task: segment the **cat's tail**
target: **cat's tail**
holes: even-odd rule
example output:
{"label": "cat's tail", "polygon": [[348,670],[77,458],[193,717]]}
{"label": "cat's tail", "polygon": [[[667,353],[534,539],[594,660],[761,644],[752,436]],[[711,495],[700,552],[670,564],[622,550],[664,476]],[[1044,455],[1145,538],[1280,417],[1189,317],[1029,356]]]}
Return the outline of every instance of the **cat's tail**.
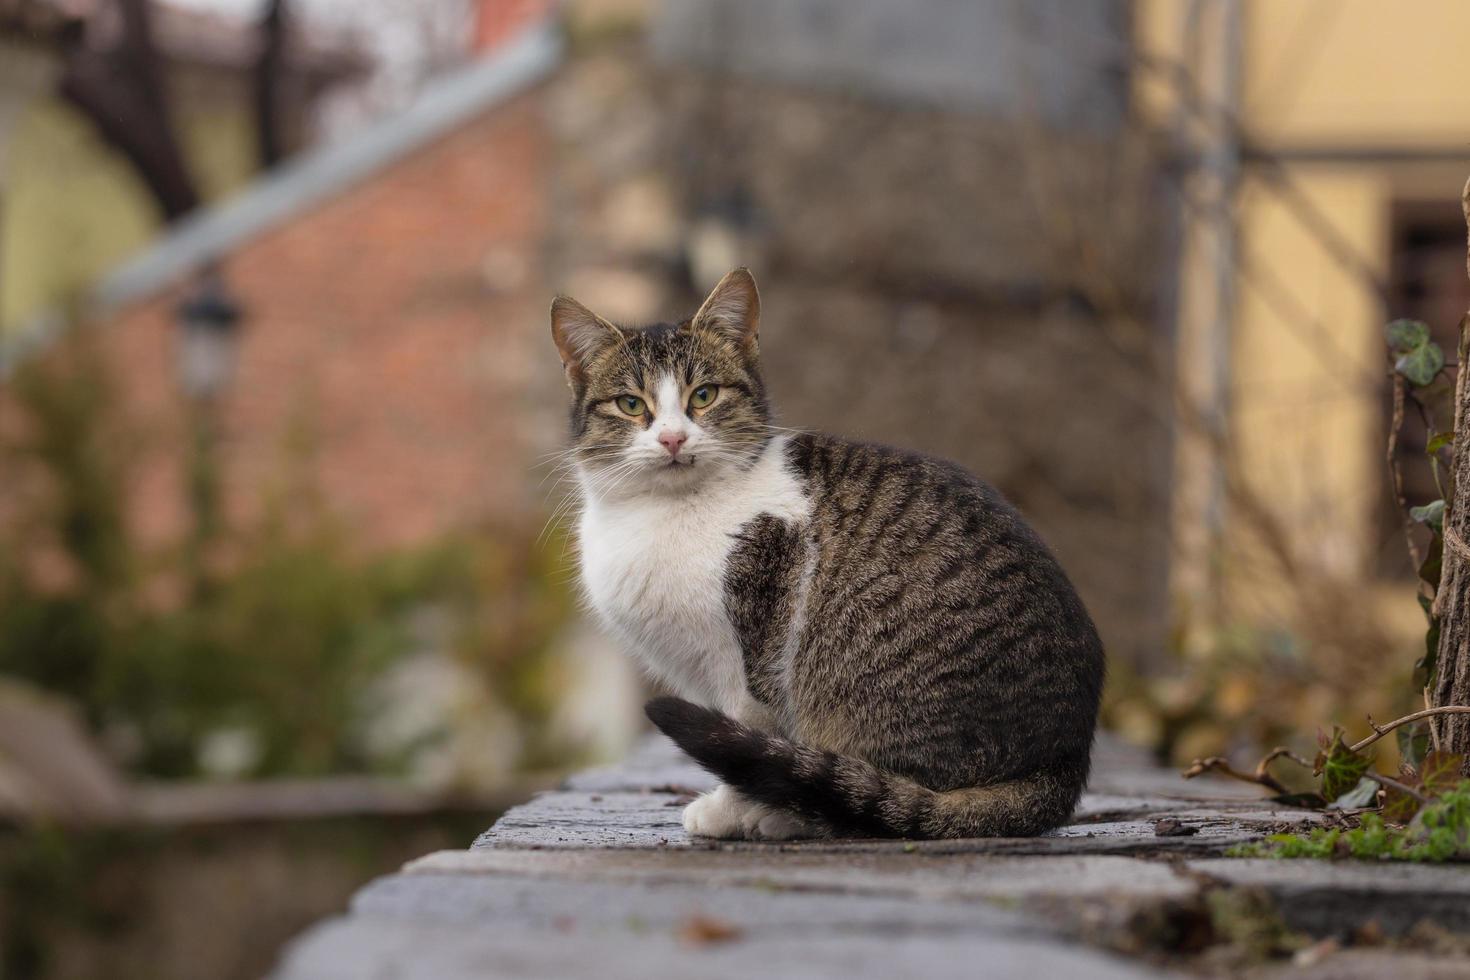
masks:
{"label": "cat's tail", "polygon": [[979,787],[937,791],[856,758],[802,746],[787,739],[750,728],[721,713],[678,698],[664,697],[651,700],[644,708],[651,721],[703,767],[750,799],[821,821],[841,835],[929,839],[995,836],[1031,836],[1065,823],[1080,793],[1081,779],[1066,780],[1045,774]]}

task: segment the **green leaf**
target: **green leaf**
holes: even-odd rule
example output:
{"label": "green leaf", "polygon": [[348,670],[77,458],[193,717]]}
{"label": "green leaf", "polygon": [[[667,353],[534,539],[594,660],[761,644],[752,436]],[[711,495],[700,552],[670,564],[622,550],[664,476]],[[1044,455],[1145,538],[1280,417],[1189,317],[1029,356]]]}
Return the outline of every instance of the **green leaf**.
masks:
{"label": "green leaf", "polygon": [[[1346,830],[1317,827],[1304,834],[1272,834],[1264,843],[1228,852],[1240,856],[1335,859],[1346,857],[1379,861],[1442,862],[1470,858],[1470,780],[1464,780],[1440,797],[1422,804],[1411,794],[1385,789],[1386,804],[1383,814],[1364,813],[1357,827]],[[1399,778],[1407,787],[1414,788],[1412,772]]]}
{"label": "green leaf", "polygon": [[1365,775],[1359,779],[1358,783],[1349,791],[1339,796],[1328,809],[1362,809],[1376,806],[1379,783]]}
{"label": "green leaf", "polygon": [[1438,499],[1428,504],[1410,508],[1410,517],[1415,521],[1430,527],[1441,534],[1443,530],[1443,522],[1446,504],[1444,500]]}
{"label": "green leaf", "polygon": [[1432,617],[1427,630],[1425,640],[1425,654],[1416,665],[1416,685],[1422,687],[1428,686],[1433,682],[1437,666],[1438,649],[1441,633],[1441,620],[1436,617]]}
{"label": "green leaf", "polygon": [[1426,446],[1426,454],[1432,456],[1439,450],[1453,444],[1455,435],[1453,431],[1446,431],[1435,434],[1428,442]]}
{"label": "green leaf", "polygon": [[1413,384],[1417,386],[1424,386],[1432,382],[1444,365],[1445,361],[1442,350],[1434,342],[1428,342],[1404,351],[1395,362],[1395,370]]}
{"label": "green leaf", "polygon": [[1332,802],[1355,788],[1371,765],[1372,760],[1370,756],[1352,751],[1342,740],[1342,729],[1334,728],[1330,746],[1318,755],[1314,769],[1322,777],[1321,794],[1328,802]]}
{"label": "green leaf", "polygon": [[1403,763],[1417,770],[1430,750],[1430,738],[1427,726],[1422,721],[1414,724],[1402,726],[1394,731],[1401,758]]}
{"label": "green leaf", "polygon": [[1394,352],[1403,352],[1426,344],[1430,338],[1430,330],[1427,324],[1420,320],[1406,318],[1393,320],[1385,326],[1385,334],[1388,345]]}
{"label": "green leaf", "polygon": [[1418,571],[1419,578],[1428,583],[1437,591],[1442,571],[1443,547],[1443,541],[1442,534],[1433,534],[1424,562]]}
{"label": "green leaf", "polygon": [[1419,768],[1421,778],[1425,793],[1430,796],[1439,796],[1453,788],[1460,780],[1460,772],[1465,760],[1464,755],[1439,751],[1431,751],[1424,758]]}
{"label": "green leaf", "polygon": [[[1437,592],[1443,569],[1443,554],[1440,546],[1441,538],[1440,534],[1435,534],[1432,542],[1430,551],[1425,560],[1418,571],[1419,578],[1430,585]],[[1426,598],[1428,604],[1425,608],[1426,613],[1430,613],[1432,609],[1432,601]]]}

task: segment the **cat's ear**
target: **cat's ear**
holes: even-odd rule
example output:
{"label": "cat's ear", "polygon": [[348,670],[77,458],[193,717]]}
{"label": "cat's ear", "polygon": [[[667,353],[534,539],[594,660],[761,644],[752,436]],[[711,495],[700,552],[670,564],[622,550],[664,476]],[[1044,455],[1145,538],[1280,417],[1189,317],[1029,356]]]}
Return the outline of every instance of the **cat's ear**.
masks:
{"label": "cat's ear", "polygon": [[558,295],[551,305],[551,322],[552,334],[570,383],[585,379],[587,367],[595,357],[622,340],[622,335],[616,327],[568,296]]}
{"label": "cat's ear", "polygon": [[690,322],[691,330],[705,330],[727,338],[753,353],[757,351],[757,338],[760,316],[760,301],[755,281],[748,269],[741,267],[727,274],[712,290]]}

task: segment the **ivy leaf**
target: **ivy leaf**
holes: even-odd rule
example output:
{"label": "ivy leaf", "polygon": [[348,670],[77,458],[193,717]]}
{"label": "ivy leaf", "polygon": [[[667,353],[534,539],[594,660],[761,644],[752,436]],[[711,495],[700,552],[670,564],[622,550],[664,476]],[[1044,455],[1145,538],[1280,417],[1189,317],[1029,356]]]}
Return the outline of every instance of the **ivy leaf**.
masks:
{"label": "ivy leaf", "polygon": [[1430,738],[1427,726],[1421,722],[1399,728],[1394,732],[1403,764],[1416,771],[1430,751]]}
{"label": "ivy leaf", "polygon": [[1430,339],[1430,329],[1424,321],[1404,318],[1392,321],[1385,326],[1385,334],[1388,345],[1394,352],[1404,352],[1428,343]]}
{"label": "ivy leaf", "polygon": [[1441,624],[1440,619],[1431,615],[1430,623],[1426,632],[1425,643],[1425,654],[1415,665],[1416,672],[1415,677],[1421,687],[1427,686],[1432,683],[1436,673],[1438,649],[1441,633]]}
{"label": "ivy leaf", "polygon": [[1314,767],[1314,772],[1322,777],[1321,794],[1328,802],[1332,802],[1355,788],[1371,765],[1371,757],[1351,750],[1342,740],[1342,729],[1335,727],[1330,746],[1318,755]]}
{"label": "ivy leaf", "polygon": [[1426,454],[1432,456],[1441,449],[1453,444],[1455,435],[1453,431],[1446,431],[1435,434],[1428,442],[1426,446]]}
{"label": "ivy leaf", "polygon": [[[1423,563],[1417,573],[1420,579],[1430,585],[1437,591],[1443,570],[1443,562],[1442,539],[1440,534],[1434,534],[1431,543],[1430,548]],[[1428,604],[1425,608],[1426,613],[1432,613],[1432,601],[1425,597]]]}
{"label": "ivy leaf", "polygon": [[1353,788],[1339,796],[1328,808],[1338,810],[1367,808],[1376,806],[1379,784],[1374,780],[1364,775]]}
{"label": "ivy leaf", "polygon": [[1420,579],[1428,583],[1437,591],[1442,571],[1443,549],[1443,542],[1442,533],[1434,533],[1432,537],[1423,563],[1417,573]]}
{"label": "ivy leaf", "polygon": [[1443,522],[1446,505],[1444,499],[1438,499],[1428,504],[1410,508],[1410,517],[1415,521],[1431,528],[1438,533],[1443,533]]}
{"label": "ivy leaf", "polygon": [[1431,751],[1424,758],[1419,768],[1421,779],[1425,794],[1431,796],[1439,796],[1454,788],[1460,779],[1460,770],[1466,758],[1461,754],[1438,751]]}
{"label": "ivy leaf", "polygon": [[[1396,788],[1385,786],[1381,815],[1388,822],[1406,825],[1415,817],[1421,805],[1420,801],[1412,795]],[[1408,787],[1418,789],[1420,784],[1418,775],[1410,770],[1401,770],[1398,781]]]}
{"label": "ivy leaf", "polygon": [[1438,345],[1432,342],[1427,342],[1403,352],[1395,362],[1395,370],[1409,381],[1416,386],[1424,386],[1432,382],[1445,363],[1444,354]]}

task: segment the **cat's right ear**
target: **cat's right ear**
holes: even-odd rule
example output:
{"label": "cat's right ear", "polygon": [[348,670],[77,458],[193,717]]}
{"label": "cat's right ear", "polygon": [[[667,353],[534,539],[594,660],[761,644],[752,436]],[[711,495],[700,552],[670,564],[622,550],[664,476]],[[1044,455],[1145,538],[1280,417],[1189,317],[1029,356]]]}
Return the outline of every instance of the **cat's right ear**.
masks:
{"label": "cat's right ear", "polygon": [[568,296],[558,295],[551,305],[551,325],[553,338],[559,352],[570,385],[585,380],[587,367],[601,353],[622,340],[622,336],[616,327]]}

